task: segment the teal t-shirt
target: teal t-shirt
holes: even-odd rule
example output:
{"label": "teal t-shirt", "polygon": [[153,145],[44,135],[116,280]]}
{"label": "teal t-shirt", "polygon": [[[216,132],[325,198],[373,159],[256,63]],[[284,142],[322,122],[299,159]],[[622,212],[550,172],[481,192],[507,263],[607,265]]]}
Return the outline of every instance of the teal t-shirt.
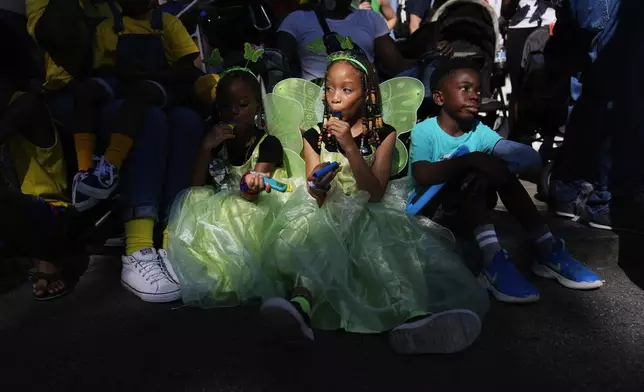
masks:
{"label": "teal t-shirt", "polygon": [[459,147],[463,145],[467,146],[470,152],[483,152],[491,155],[496,143],[503,138],[492,129],[478,121],[475,126],[473,131],[464,134],[458,137],[451,136],[442,130],[439,125],[436,117],[422,121],[412,129],[411,134],[410,169],[412,163],[420,161],[428,161],[434,163],[450,157],[451,154]]}

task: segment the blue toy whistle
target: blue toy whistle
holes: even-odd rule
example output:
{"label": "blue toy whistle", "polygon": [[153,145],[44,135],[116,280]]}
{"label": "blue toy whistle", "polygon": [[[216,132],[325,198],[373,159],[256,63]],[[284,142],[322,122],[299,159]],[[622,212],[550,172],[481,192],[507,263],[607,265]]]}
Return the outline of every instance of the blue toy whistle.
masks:
{"label": "blue toy whistle", "polygon": [[[432,185],[419,193],[415,190],[410,193],[407,202],[406,211],[408,215],[413,216],[417,215],[443,187],[445,183]],[[448,159],[468,154],[470,151],[466,145],[461,145],[450,155]]]}
{"label": "blue toy whistle", "polygon": [[322,179],[325,175],[338,169],[339,167],[339,163],[337,162],[331,162],[331,163],[322,168],[319,169],[312,173],[312,175],[316,182]]}

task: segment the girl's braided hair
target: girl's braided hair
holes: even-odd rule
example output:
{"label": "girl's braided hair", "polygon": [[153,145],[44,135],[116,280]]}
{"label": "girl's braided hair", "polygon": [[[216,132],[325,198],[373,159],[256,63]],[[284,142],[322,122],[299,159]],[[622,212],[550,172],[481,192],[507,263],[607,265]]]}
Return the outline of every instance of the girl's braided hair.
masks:
{"label": "girl's braided hair", "polygon": [[[337,62],[344,61],[352,66],[362,74],[361,85],[362,97],[365,97],[365,103],[363,107],[362,125],[363,127],[363,143],[365,139],[370,146],[378,147],[380,143],[379,133],[383,127],[382,110],[382,103],[377,72],[374,66],[360,49],[333,53],[329,57],[329,63],[327,69],[327,75],[332,66]],[[324,120],[328,121],[333,116],[330,107],[326,101],[326,95],[325,93],[323,98],[324,110]],[[332,142],[330,133],[321,131],[317,147],[321,147],[322,142],[328,143]],[[326,92],[326,78],[322,90]]]}

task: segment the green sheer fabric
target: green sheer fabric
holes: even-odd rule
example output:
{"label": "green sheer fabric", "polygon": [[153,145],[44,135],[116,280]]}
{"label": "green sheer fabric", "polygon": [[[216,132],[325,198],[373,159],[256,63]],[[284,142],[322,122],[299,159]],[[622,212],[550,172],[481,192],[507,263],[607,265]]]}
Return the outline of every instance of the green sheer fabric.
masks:
{"label": "green sheer fabric", "polygon": [[[262,137],[247,162],[240,166],[229,165],[228,185],[218,192],[211,186],[190,188],[179,195],[173,206],[169,227],[169,258],[180,280],[184,304],[202,307],[233,306],[255,298],[262,298],[285,295],[286,291],[274,263],[268,262],[263,256],[263,242],[273,222],[292,193],[261,193],[255,202],[247,201],[240,197],[239,187],[240,177],[256,166]],[[269,133],[273,132],[285,146],[297,149],[297,153],[288,148],[284,149],[284,167],[276,169],[272,176],[279,181],[290,183],[294,187],[303,186],[305,171],[304,161],[299,155],[302,143],[297,124],[293,130],[297,138],[290,137],[284,126],[269,127]]]}
{"label": "green sheer fabric", "polygon": [[[282,208],[281,213],[273,222],[264,247],[264,257],[276,263],[278,273],[287,284],[299,284],[309,289],[313,295],[312,322],[314,327],[325,329],[344,329],[352,332],[369,333],[389,330],[419,312],[437,312],[456,308],[469,309],[483,317],[488,307],[488,295],[453,250],[454,240],[451,232],[432,223],[429,219],[410,217],[405,214],[404,209],[409,183],[404,179],[390,182],[384,200],[378,203],[368,203],[369,195],[359,190],[347,159],[341,154],[328,152],[323,147],[321,161],[338,161],[342,166],[334,181],[332,190],[322,208],[318,208],[316,201],[308,195],[305,187],[298,188]],[[372,160],[371,156],[366,158],[369,164]]]}

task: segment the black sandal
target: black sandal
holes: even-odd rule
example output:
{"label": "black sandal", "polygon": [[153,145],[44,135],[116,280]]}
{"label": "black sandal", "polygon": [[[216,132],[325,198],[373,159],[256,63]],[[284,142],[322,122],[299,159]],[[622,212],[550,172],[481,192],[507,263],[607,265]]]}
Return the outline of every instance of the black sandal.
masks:
{"label": "black sandal", "polygon": [[[62,271],[52,273],[48,273],[35,271],[30,271],[29,278],[33,283],[32,292],[34,299],[38,301],[46,301],[56,299],[64,296],[68,294],[72,291],[72,283],[67,279]],[[64,285],[63,289],[54,293],[49,293],[50,284],[56,281],[62,281]],[[47,286],[43,289],[44,293],[40,295],[36,295],[36,287],[37,281],[42,279],[47,281]]]}

